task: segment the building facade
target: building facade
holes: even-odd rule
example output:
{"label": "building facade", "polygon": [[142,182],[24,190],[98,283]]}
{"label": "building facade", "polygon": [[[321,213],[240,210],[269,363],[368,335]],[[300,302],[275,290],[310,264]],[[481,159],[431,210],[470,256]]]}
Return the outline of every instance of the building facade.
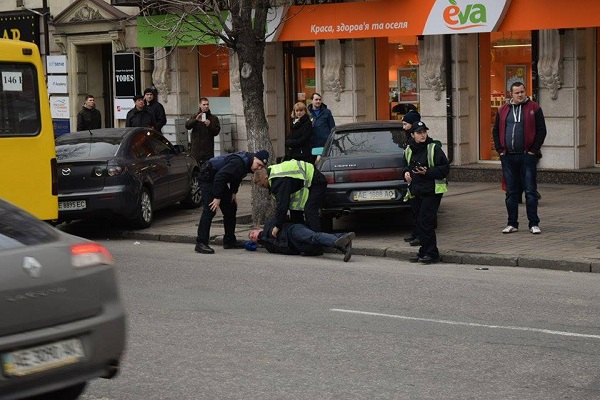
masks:
{"label": "building facade", "polygon": [[[321,94],[337,123],[400,118],[410,104],[418,108],[433,137],[441,141],[454,166],[499,164],[490,135],[496,109],[506,100],[510,82],[524,81],[529,95],[540,104],[546,117],[548,132],[540,165],[541,169],[577,171],[600,167],[600,129],[597,116],[600,105],[600,65],[599,22],[593,18],[600,7],[594,0],[579,0],[577,8],[543,0],[456,0],[378,0],[295,6],[274,10],[264,69],[264,106],[276,156],[282,156],[291,108],[296,101],[309,101],[313,91]],[[182,122],[197,109],[198,97],[209,97],[212,111],[221,116],[225,127],[216,151],[245,150],[247,145],[236,56],[215,44],[169,46],[139,14],[139,9],[118,0],[51,1],[49,7],[46,0],[16,0],[16,4],[0,4],[0,26],[5,37],[15,36],[15,17],[24,18],[44,55],[65,56],[67,91],[50,96],[67,100],[69,115],[65,116],[72,128],[86,93],[93,94],[103,115],[103,127],[124,125],[123,113],[133,106],[131,98],[116,92],[115,54],[132,54],[139,62],[133,64],[135,92],[154,85],[169,117],[164,132],[173,142],[184,143],[188,137]]]}

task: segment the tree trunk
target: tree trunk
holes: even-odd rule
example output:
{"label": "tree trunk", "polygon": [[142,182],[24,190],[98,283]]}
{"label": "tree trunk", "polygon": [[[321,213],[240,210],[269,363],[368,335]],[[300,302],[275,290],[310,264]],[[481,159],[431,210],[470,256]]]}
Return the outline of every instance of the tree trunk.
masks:
{"label": "tree trunk", "polygon": [[[264,86],[263,77],[265,42],[263,35],[262,40],[256,38],[255,32],[250,28],[244,29],[237,27],[238,33],[236,47],[239,63],[240,81],[244,114],[246,125],[249,150],[253,152],[262,149],[266,149],[274,160],[273,147],[269,137],[269,131],[264,108]],[[254,225],[262,225],[273,212],[273,203],[267,190],[253,186],[252,191],[252,219]],[[261,23],[255,19],[254,24]]]}

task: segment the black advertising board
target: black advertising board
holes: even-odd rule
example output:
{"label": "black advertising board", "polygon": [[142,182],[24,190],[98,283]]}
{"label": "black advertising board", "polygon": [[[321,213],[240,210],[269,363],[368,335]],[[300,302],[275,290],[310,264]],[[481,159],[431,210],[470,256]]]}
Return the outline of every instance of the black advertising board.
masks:
{"label": "black advertising board", "polygon": [[113,55],[114,59],[114,71],[115,93],[115,97],[120,98],[130,98],[137,94],[141,94],[140,61],[138,53],[116,53]]}
{"label": "black advertising board", "polygon": [[13,13],[0,13],[0,38],[32,42],[39,46],[40,46],[40,34],[38,16],[28,12],[26,13]]}

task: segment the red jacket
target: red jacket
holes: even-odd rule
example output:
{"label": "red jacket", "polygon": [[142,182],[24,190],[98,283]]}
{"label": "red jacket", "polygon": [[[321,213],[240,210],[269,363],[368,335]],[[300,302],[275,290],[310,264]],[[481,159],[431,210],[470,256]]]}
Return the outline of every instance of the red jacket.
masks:
{"label": "red jacket", "polygon": [[[545,139],[547,133],[544,116],[542,110],[538,104],[530,100],[522,103],[522,116],[524,124],[524,132],[525,140],[524,147],[526,152],[539,153],[541,147]],[[507,117],[512,106],[510,103],[504,103],[498,110],[493,130],[493,137],[496,151],[501,155],[506,149],[506,125]]]}

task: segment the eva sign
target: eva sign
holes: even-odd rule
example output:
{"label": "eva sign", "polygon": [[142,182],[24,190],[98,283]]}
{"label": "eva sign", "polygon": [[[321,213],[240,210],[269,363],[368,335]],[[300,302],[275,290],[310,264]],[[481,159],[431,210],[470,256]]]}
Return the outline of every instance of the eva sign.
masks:
{"label": "eva sign", "polygon": [[503,19],[510,5],[510,0],[437,0],[430,12],[425,26],[423,32],[424,35],[439,34],[466,33],[479,33],[496,31]]}

